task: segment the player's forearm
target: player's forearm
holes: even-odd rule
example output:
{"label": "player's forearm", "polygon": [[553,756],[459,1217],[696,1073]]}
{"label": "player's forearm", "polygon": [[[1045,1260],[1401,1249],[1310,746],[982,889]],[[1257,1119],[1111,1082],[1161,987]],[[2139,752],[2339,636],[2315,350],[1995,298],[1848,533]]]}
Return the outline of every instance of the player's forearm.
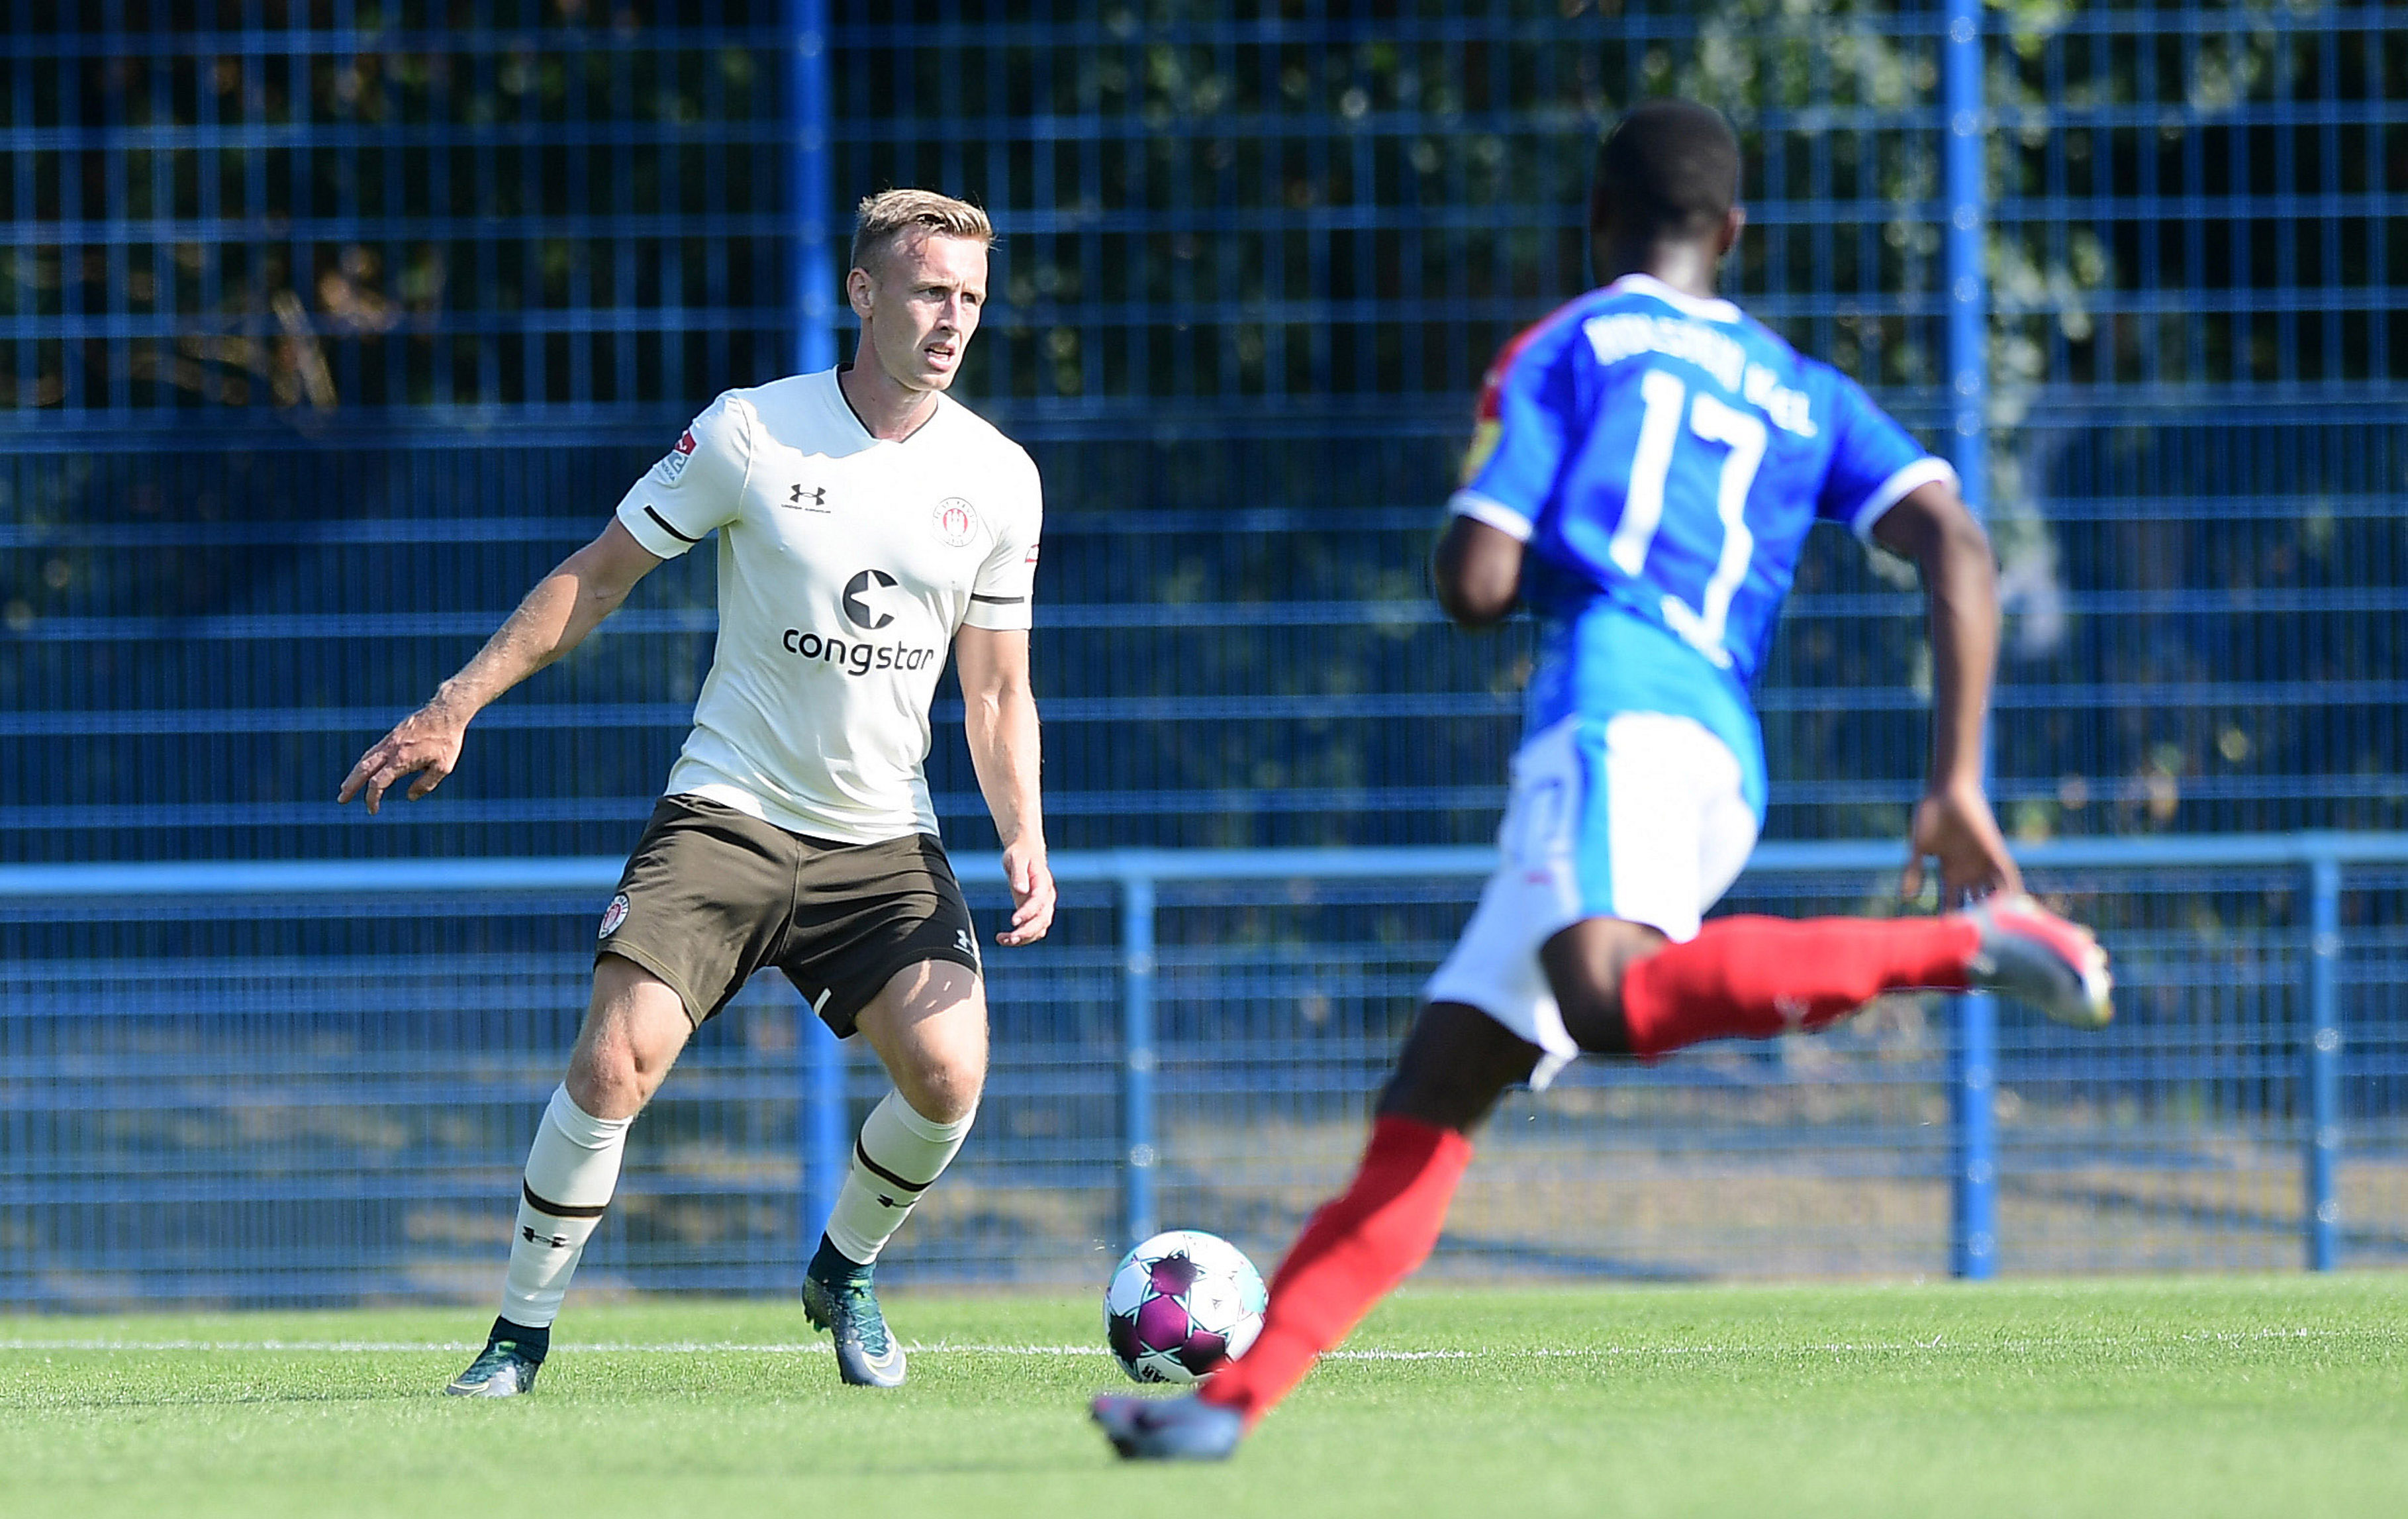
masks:
{"label": "player's forearm", "polygon": [[628,590],[591,572],[581,552],[567,559],[536,585],[474,657],[438,688],[430,705],[441,705],[464,723],[522,681],[570,652],[625,598]]}
{"label": "player's forearm", "polygon": [[1980,527],[1968,517],[1961,526],[1939,535],[1921,557],[1921,569],[1928,595],[1934,695],[1930,789],[1938,790],[1982,785],[1984,737],[2000,642],[2000,623],[1995,566],[1989,542]]}
{"label": "player's forearm", "polygon": [[1003,846],[1024,841],[1042,846],[1043,838],[1039,795],[1040,739],[1039,720],[1032,695],[1025,685],[969,696],[966,712],[966,734],[977,779]]}

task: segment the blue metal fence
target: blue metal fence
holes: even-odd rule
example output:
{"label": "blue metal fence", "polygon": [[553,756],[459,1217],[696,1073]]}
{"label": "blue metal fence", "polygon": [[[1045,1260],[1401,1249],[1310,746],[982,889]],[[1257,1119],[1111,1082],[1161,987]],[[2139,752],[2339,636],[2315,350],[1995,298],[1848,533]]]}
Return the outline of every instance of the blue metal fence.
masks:
{"label": "blue metal fence", "polygon": [[[2408,23],[2391,7],[2169,5],[2143,10],[1920,6],[1434,4],[1390,15],[1335,3],[1272,14],[1210,5],[834,6],[810,50],[811,4],[685,3],[569,10],[509,0],[361,10],[287,0],[51,8],[16,0],[0,43],[0,858],[607,852],[623,845],[671,750],[710,628],[708,570],[665,572],[597,651],[505,704],[438,804],[371,827],[322,810],[326,777],[460,658],[712,393],[830,351],[806,309],[835,310],[828,232],[861,190],[912,179],[979,194],[1002,226],[995,304],[965,385],[1046,467],[1054,510],[1039,652],[1056,735],[1057,840],[1068,846],[1472,843],[1489,827],[1526,643],[1455,638],[1429,614],[1420,564],[1481,365],[1507,334],[1580,287],[1579,185],[1595,126],[1632,97],[1679,88],[1721,104],[1743,128],[1752,222],[1730,287],[1803,347],[1856,371],[1927,437],[1975,448],[2007,573],[2012,638],[1999,727],[2000,794],[2024,837],[2399,824],[2403,821],[2402,275]],[[1920,635],[1894,567],[1835,537],[1812,552],[1762,693],[1775,755],[1774,835],[1856,838],[1897,829],[1921,764]],[[937,754],[941,810],[968,842],[984,829],[949,725]],[[795,128],[820,79],[832,119],[823,140]]]}
{"label": "blue metal fence", "polygon": [[[485,715],[443,792],[371,823],[325,800],[357,751],[446,674],[713,394],[830,354],[834,243],[858,193],[914,181],[980,197],[1004,234],[965,394],[1038,454],[1051,501],[1037,647],[1056,849],[1478,845],[1494,825],[1528,638],[1455,635],[1428,607],[1423,565],[1480,368],[1503,338],[1585,282],[1576,208],[1595,129],[1629,100],[1676,89],[1723,107],[1742,131],[1751,220],[1729,290],[1963,460],[2002,553],[2011,623],[1993,764],[2003,818],[2024,841],[2408,826],[2408,417],[2407,12],[2364,5],[2021,6],[1437,0],[1400,6],[680,0],[605,8],[510,0],[0,4],[0,863],[611,856],[630,843],[681,734],[713,626],[708,566],[666,567],[590,647]],[[2150,965],[2151,1038],[2122,1066],[2048,1065],[2011,1018],[1994,1054],[1996,1089],[2113,1146],[2092,1168],[1978,1094],[1982,1046],[1899,1013],[1824,1074],[1812,1053],[1699,1058],[1698,1080],[1585,1084],[1497,1139],[1549,1187],[1607,1186],[1542,1240],[1497,1210],[1497,1259],[1624,1262],[1684,1271],[1923,1268],[1928,1240],[1996,1236],[2011,1268],[2288,1259],[2296,1098],[2258,1028],[2294,1028],[2313,926],[2293,865],[2238,861],[2157,883],[2099,868],[2118,951]],[[110,1154],[251,1176],[193,1236],[191,1280],[231,1294],[280,1270],[313,1292],[428,1290],[431,1280],[308,1257],[306,1163],[341,1152],[395,1190],[351,1205],[427,1240],[485,1227],[411,1191],[466,1154],[501,1166],[567,1031],[584,899],[547,889],[361,917],[362,896],[7,910],[10,1006],[146,1008],[79,1025],[12,1022],[0,1112],[54,1197],[134,1185]],[[1308,911],[1282,882],[1157,882],[1158,1148],[1247,1155],[1245,1085],[1293,1055],[1276,1212],[1331,1181],[1406,987],[1461,920],[1469,882],[1359,883]],[[1813,546],[1763,684],[1775,840],[1893,836],[1918,784],[1925,728],[1918,603],[1896,566],[1837,537]],[[1035,1065],[1003,1069],[975,1220],[930,1232],[929,1271],[1028,1240],[1114,1232],[1121,1030],[1134,987],[1100,882],[1007,1010]],[[785,1239],[797,1175],[723,1187],[722,1155],[794,1155],[837,1077],[773,1000],[706,1044],[656,1128],[678,1191],[628,1227],[626,1280],[762,1283],[751,1239]],[[2319,959],[2353,1016],[2338,1100],[2374,1136],[2400,1111],[2393,867],[2353,865],[2335,896],[2347,953]],[[1880,1136],[1844,1153],[1897,1170],[1844,1230],[1830,1197],[1732,1159],[1762,1112],[1829,1101]],[[86,1118],[77,1062],[141,1055],[161,1113],[187,1092],[176,1062],[201,1050],[270,1117]],[[930,776],[951,838],[991,844],[946,696]],[[402,1051],[392,1128],[354,1132],[318,1094],[375,1076],[382,1050]],[[2379,1143],[2337,1170],[2345,1228],[2400,1215]],[[210,966],[181,1032],[136,994],[199,954]],[[1858,906],[1862,880],[1784,878],[1757,904]],[[1987,1192],[1947,1148],[1989,1116],[2006,1154]],[[282,1192],[224,1158],[255,1131],[300,1168]],[[2214,1164],[2154,1134],[2186,1102],[2220,1136]],[[1164,1171],[1166,1217],[1208,1211],[1207,1166]]]}
{"label": "blue metal fence", "polygon": [[[1886,998],[1828,1036],[1689,1051],[1656,1067],[1587,1065],[1497,1119],[1434,1269],[1676,1277],[1947,1269],[1952,1192],[1976,1165],[1998,1194],[1995,1259],[2013,1270],[2397,1263],[2408,1246],[2408,1145],[2398,979],[2408,836],[2300,835],[2040,846],[2026,860],[2051,893],[2104,924],[2120,948],[2122,1017],[2104,1036],[2075,1035],[2011,1010],[1972,1102],[1952,1102],[1951,1026],[1923,998]],[[0,931],[18,973],[0,996],[0,1082],[10,1167],[0,1185],[0,1303],[92,1307],[155,1297],[263,1303],[490,1291],[527,1134],[585,997],[587,917],[619,869],[610,859],[24,867],[0,868]],[[1132,853],[1062,857],[1068,904],[1057,941],[994,963],[997,1069],[976,1141],[885,1268],[903,1279],[1082,1283],[1162,1224],[1216,1228],[1268,1254],[1343,1175],[1398,1035],[1491,859],[1480,849]],[[795,1285],[824,1184],[882,1080],[861,1059],[797,1039],[796,998],[764,982],[702,1037],[637,1131],[624,1197],[592,1253],[596,1284],[754,1290]],[[1765,845],[1734,896],[1747,909],[1859,910],[1896,868],[1886,846]],[[999,906],[991,859],[964,862],[984,907]],[[1969,1111],[1995,1138],[1968,1143]]]}

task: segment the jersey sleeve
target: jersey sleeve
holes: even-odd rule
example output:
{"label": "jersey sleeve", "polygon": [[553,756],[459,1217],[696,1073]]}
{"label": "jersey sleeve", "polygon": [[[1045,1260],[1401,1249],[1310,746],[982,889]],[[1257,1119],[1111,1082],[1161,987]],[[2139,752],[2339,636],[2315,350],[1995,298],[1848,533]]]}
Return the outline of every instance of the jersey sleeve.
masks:
{"label": "jersey sleeve", "polygon": [[645,550],[663,559],[678,557],[738,516],[752,461],[751,408],[724,394],[692,422],[671,450],[629,490],[617,508],[618,520]]}
{"label": "jersey sleeve", "polygon": [[1869,540],[1874,524],[1898,501],[1919,486],[1938,480],[1956,481],[1956,472],[1947,462],[1929,453],[1851,379],[1834,373],[1832,417],[1833,451],[1816,503],[1817,517],[1843,523],[1859,538]]}
{"label": "jersey sleeve", "polygon": [[1479,403],[1473,441],[1466,460],[1462,485],[1449,500],[1450,514],[1470,517],[1526,543],[1552,496],[1571,445],[1568,417],[1570,405],[1567,332],[1577,333],[1577,324],[1555,322],[1534,327],[1510,343],[1488,372]]}
{"label": "jersey sleeve", "polygon": [[1041,484],[1034,465],[1024,460],[1025,478],[998,515],[996,543],[974,578],[965,624],[993,631],[1028,630],[1033,624],[1033,583],[1038,562],[1042,516]]}

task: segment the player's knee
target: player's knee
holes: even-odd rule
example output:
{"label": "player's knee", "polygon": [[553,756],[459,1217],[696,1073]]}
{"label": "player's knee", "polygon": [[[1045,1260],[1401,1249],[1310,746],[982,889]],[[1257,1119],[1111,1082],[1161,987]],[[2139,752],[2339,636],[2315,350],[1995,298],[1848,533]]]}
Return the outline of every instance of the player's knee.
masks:
{"label": "player's knee", "polygon": [[931,962],[900,972],[860,1015],[859,1028],[879,1054],[898,1092],[916,1113],[934,1123],[952,1124],[969,1116],[979,1104],[986,1073],[988,1040],[984,1003],[976,976],[948,962]]}
{"label": "player's knee", "polygon": [[657,1084],[657,1078],[647,1079],[627,1042],[609,1039],[581,1039],[570,1061],[564,1083],[571,1101],[585,1113],[599,1118],[628,1117],[641,1109]]}
{"label": "player's knee", "polygon": [[1426,1065],[1400,1066],[1383,1089],[1376,1111],[1381,1116],[1408,1118],[1435,1126],[1468,1132],[1477,1125],[1502,1089],[1485,1092],[1476,1090],[1460,1074],[1438,1069]]}
{"label": "player's knee", "polygon": [[1628,1027],[1617,999],[1601,999],[1582,1004],[1561,1003],[1566,1030],[1577,1046],[1586,1053],[1606,1055],[1630,1054],[1632,1047]]}
{"label": "player's knee", "polygon": [[905,1099],[917,1113],[934,1123],[953,1124],[970,1116],[978,1108],[982,1093],[982,1079],[948,1076],[931,1080],[924,1079],[904,1093]]}
{"label": "player's knee", "polygon": [[1381,1115],[1400,1117],[1468,1133],[1479,1125],[1506,1089],[1528,1078],[1540,1051],[1473,1008],[1442,1001],[1426,1008],[1408,1039],[1376,1109]]}
{"label": "player's knee", "polygon": [[564,1083],[572,1101],[592,1116],[607,1118],[631,1117],[647,1103],[672,1067],[690,1031],[681,996],[648,971],[617,955],[604,955],[596,965],[594,998],[573,1051]]}
{"label": "player's knee", "polygon": [[985,1073],[983,1046],[976,1050],[930,1051],[908,1069],[890,1072],[906,1102],[923,1117],[939,1124],[955,1124],[974,1113],[982,1098]]}
{"label": "player's knee", "polygon": [[1667,940],[1659,931],[1646,925],[1609,919],[1589,919],[1565,929],[1541,946],[1541,965],[1570,1036],[1583,1051],[1602,1054],[1628,1054],[1632,1044],[1623,1009],[1622,983],[1630,967],[1664,948]]}
{"label": "player's knee", "polygon": [[1627,1025],[1623,1014],[1618,975],[1610,983],[1600,979],[1570,978],[1555,991],[1567,1033],[1580,1049],[1589,1053],[1614,1055],[1629,1053],[1631,1045]]}

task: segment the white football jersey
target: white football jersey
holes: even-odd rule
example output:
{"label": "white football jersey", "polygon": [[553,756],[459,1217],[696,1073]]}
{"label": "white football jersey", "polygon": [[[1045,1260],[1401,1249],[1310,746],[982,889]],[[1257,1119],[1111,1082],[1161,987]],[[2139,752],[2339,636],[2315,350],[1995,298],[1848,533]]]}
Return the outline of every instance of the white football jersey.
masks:
{"label": "white football jersey", "polygon": [[704,796],[795,833],[852,844],[939,832],[923,769],[931,740],[928,708],[956,628],[1028,629],[1041,517],[1039,476],[1026,452],[965,407],[940,394],[931,418],[902,442],[873,438],[850,408],[833,369],[723,394],[618,505],[617,518],[645,549],[664,558],[679,556],[717,530],[719,624],[714,660],[695,705],[695,726],[667,781],[666,793]]}

